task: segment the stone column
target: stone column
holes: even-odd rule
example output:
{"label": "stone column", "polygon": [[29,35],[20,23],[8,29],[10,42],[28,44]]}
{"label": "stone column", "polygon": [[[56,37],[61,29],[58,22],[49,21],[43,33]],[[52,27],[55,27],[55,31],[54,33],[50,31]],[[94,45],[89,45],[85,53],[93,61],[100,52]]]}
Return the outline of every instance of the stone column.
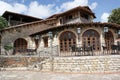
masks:
{"label": "stone column", "polygon": [[102,46],[105,46],[105,42],[104,35],[105,35],[103,31],[101,29],[100,39],[101,43],[101,50],[103,53],[103,47]]}

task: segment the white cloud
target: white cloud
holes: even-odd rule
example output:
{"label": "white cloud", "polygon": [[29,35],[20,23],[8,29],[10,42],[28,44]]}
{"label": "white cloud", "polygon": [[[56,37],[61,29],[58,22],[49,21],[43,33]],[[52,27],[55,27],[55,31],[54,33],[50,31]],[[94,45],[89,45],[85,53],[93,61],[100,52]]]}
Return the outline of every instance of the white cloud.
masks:
{"label": "white cloud", "polygon": [[13,11],[21,13],[25,13],[27,10],[27,6],[23,5],[24,4],[15,3],[13,6]]}
{"label": "white cloud", "polygon": [[107,22],[108,20],[108,18],[110,14],[108,13],[103,13],[101,17],[101,22]]}
{"label": "white cloud", "polygon": [[1,5],[0,11],[0,15],[2,15],[6,10],[20,13],[23,13],[27,11],[27,7],[25,5],[18,3],[9,4],[9,3],[2,1],[0,1],[0,7]]}
{"label": "white cloud", "polygon": [[9,4],[5,2],[1,1],[0,2],[1,7],[0,10],[0,15],[2,15],[5,10],[11,10],[12,8],[13,7]]}
{"label": "white cloud", "polygon": [[98,3],[96,2],[95,2],[91,4],[90,7],[91,9],[95,9],[97,7]]}
{"label": "white cloud", "polygon": [[62,4],[60,5],[62,6],[58,6],[54,4],[49,4],[45,5],[41,4],[36,1],[30,1],[32,2],[28,5],[25,5],[24,2],[26,0],[22,0],[23,3],[13,2],[14,3],[9,3],[5,1],[2,1],[0,0],[0,4],[2,8],[0,8],[0,15],[2,15],[4,11],[8,10],[9,11],[17,12],[18,13],[22,13],[33,16],[41,18],[45,18],[53,14],[65,11],[66,10],[73,8],[77,6],[90,6],[91,9],[95,9],[97,5],[97,3],[95,2],[89,5],[88,2],[88,0],[76,0],[65,2]]}
{"label": "white cloud", "polygon": [[78,6],[88,6],[92,9],[95,9],[97,6],[98,5],[97,2],[95,2],[89,5],[88,2],[88,0],[73,0],[75,1],[70,1],[62,4],[60,8],[58,8],[62,10],[61,11],[67,10]]}
{"label": "white cloud", "polygon": [[2,8],[0,8],[0,15],[2,15],[6,10],[19,13],[22,13],[36,17],[43,18],[47,17],[55,13],[55,10],[53,9],[54,5],[52,4],[44,5],[40,4],[36,1],[31,2],[29,5],[29,6],[24,5],[24,4],[19,3],[15,2],[17,3],[12,3],[12,4],[2,1],[0,1],[0,4]]}
{"label": "white cloud", "polygon": [[60,9],[64,11],[65,10],[67,10],[73,8],[77,6],[87,6],[88,4],[88,0],[75,0],[73,1],[67,2],[62,4],[60,8]]}
{"label": "white cloud", "polygon": [[53,10],[54,5],[53,4],[43,5],[40,4],[36,1],[32,2],[31,2],[28,9],[28,13],[27,14],[37,17],[39,17],[44,18],[49,16],[53,14],[54,12],[53,13],[54,9]]}

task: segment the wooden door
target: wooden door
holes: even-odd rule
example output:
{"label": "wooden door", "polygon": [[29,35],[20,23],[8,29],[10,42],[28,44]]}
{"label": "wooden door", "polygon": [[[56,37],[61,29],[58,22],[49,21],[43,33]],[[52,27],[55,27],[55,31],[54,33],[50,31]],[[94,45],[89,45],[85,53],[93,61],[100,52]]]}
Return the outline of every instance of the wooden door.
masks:
{"label": "wooden door", "polygon": [[82,45],[87,46],[92,46],[94,50],[98,51],[99,49],[100,51],[100,36],[98,32],[94,30],[90,29],[90,30],[85,31],[82,36]]}
{"label": "wooden door", "polygon": [[60,42],[60,51],[69,51],[71,45],[76,45],[76,37],[74,33],[70,31],[65,31],[67,32],[63,32],[60,36],[59,38]]}
{"label": "wooden door", "polygon": [[16,40],[15,39],[14,45],[15,53],[14,54],[17,52],[24,52],[25,49],[27,49],[27,41],[24,39],[20,38]]}
{"label": "wooden door", "polygon": [[111,45],[114,44],[114,39],[113,35],[111,31],[109,31],[105,33],[105,44],[108,50],[112,49],[111,48]]}

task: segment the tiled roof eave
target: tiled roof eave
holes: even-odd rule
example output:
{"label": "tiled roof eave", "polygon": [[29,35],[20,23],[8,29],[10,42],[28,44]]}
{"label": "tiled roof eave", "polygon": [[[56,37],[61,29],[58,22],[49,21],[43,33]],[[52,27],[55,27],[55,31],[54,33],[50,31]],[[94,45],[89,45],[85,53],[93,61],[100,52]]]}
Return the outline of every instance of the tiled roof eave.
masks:
{"label": "tiled roof eave", "polygon": [[[114,23],[100,23],[100,22],[91,22],[91,23],[71,23],[71,24],[63,24],[63,25],[59,25],[59,26],[44,27],[44,29],[41,28],[40,32],[46,31],[46,30],[53,30],[57,28],[62,28],[63,27],[63,28],[66,28],[66,27],[76,26],[77,27],[79,26],[79,27],[85,27],[85,26],[89,26],[89,27],[95,26],[95,27],[106,27],[107,26],[107,27],[112,27],[117,29],[120,29],[120,25]],[[21,25],[23,27],[26,26],[27,24],[26,25]],[[13,29],[14,27],[9,29]],[[20,27],[20,26],[19,26]],[[16,27],[15,28],[16,28]],[[7,29],[6,30],[7,30]]]}
{"label": "tiled roof eave", "polygon": [[87,26],[91,27],[95,26],[96,27],[102,27],[100,28],[108,26],[107,27],[117,28],[115,29],[120,29],[120,25],[113,23],[104,23],[97,22],[93,23],[77,23],[65,24],[58,26],[53,26],[46,29],[40,31],[42,32],[48,30],[46,31],[51,30],[53,30],[59,28],[74,27],[72,26],[77,27],[86,27],[84,26],[89,27]]}

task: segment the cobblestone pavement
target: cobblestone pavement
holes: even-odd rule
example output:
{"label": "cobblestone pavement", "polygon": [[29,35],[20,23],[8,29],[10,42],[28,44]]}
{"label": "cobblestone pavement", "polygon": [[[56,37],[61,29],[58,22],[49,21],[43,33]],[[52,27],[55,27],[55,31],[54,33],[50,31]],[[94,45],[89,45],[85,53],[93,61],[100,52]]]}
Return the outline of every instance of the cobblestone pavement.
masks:
{"label": "cobblestone pavement", "polygon": [[120,73],[106,74],[75,74],[61,73],[46,72],[29,71],[1,71],[0,74],[0,80],[120,80]]}

